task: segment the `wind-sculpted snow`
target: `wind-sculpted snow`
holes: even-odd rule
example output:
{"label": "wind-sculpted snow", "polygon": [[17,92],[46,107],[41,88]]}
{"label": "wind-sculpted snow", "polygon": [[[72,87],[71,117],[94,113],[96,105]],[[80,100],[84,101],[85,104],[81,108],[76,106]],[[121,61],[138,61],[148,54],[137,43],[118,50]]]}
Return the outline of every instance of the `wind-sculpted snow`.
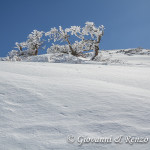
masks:
{"label": "wind-sculpted snow", "polygon": [[[109,65],[102,65],[98,63],[88,64],[67,64],[59,63],[25,62],[14,62],[0,61],[0,149],[3,150],[57,150],[76,150],[80,149],[87,150],[149,150],[150,142],[146,142],[146,138],[150,139],[150,78],[149,59],[145,60],[146,56],[136,57],[119,55],[121,59],[124,59],[129,62],[125,64]],[[105,137],[112,138],[112,142],[108,143],[85,143],[81,140],[88,137],[90,138]],[[145,138],[145,143],[128,143],[128,137],[131,136]],[[121,144],[115,143],[115,138],[117,138],[123,135]],[[137,62],[143,63],[137,66]],[[67,137],[71,137],[68,142]],[[126,58],[135,58],[131,60]],[[104,57],[108,56],[106,53]]]}

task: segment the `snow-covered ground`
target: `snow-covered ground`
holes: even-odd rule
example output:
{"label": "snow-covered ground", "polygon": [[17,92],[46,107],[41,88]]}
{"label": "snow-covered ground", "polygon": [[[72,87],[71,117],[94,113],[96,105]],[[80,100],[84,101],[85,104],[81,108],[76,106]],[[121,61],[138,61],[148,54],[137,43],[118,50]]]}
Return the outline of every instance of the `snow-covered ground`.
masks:
{"label": "snow-covered ground", "polygon": [[[150,55],[139,55],[129,56],[127,55],[114,53],[112,59],[116,58],[124,61],[125,63],[110,64],[100,63],[74,64],[55,63],[33,62],[14,62],[0,61],[0,150],[76,150],[80,149],[87,150],[149,150],[150,146],[150,142],[146,142],[150,137]],[[105,137],[113,140],[109,143],[84,143],[80,145],[83,139],[82,137],[97,138]],[[136,138],[145,138],[145,143],[136,143],[130,144],[126,141],[129,136]],[[115,138],[117,138],[122,135],[122,143],[120,144],[115,143]],[[69,143],[67,140],[67,136],[74,136]],[[103,53],[103,57],[107,56],[109,52]]]}

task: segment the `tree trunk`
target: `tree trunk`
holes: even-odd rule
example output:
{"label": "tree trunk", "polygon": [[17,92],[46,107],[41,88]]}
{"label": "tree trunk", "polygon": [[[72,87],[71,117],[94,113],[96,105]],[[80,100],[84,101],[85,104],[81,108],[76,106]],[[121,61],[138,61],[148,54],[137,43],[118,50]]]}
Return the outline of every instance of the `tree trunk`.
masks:
{"label": "tree trunk", "polygon": [[22,51],[22,46],[19,46],[20,51]]}
{"label": "tree trunk", "polygon": [[95,44],[95,51],[93,57],[92,56],[91,60],[94,60],[97,55],[98,57],[99,50],[99,46],[101,38],[103,34],[99,36],[96,43]]}
{"label": "tree trunk", "polygon": [[35,50],[35,55],[38,55],[38,49]]}
{"label": "tree trunk", "polygon": [[91,60],[94,60],[97,55],[98,55],[99,51],[99,46],[95,45],[95,51],[93,57],[92,56]]}
{"label": "tree trunk", "polygon": [[35,55],[38,55],[38,45],[36,43],[35,48]]}
{"label": "tree trunk", "polygon": [[71,51],[71,53],[73,56],[77,56],[78,55],[76,51],[74,51],[69,40],[68,39],[67,37],[66,40],[68,43],[69,47]]}

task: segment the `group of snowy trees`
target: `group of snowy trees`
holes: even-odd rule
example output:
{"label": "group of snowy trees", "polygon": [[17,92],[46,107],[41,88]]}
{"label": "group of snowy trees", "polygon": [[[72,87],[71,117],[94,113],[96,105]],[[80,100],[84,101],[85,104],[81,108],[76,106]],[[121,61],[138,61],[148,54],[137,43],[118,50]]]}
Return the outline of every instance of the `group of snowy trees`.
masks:
{"label": "group of snowy trees", "polygon": [[[87,52],[91,50],[93,50],[93,55],[91,59],[93,61],[98,54],[99,50],[99,45],[102,37],[104,33],[104,26],[102,25],[98,27],[97,28],[93,22],[86,22],[84,27],[76,26],[72,26],[69,28],[63,29],[60,25],[58,29],[54,27],[55,28],[51,28],[51,30],[47,32],[39,31],[35,30],[28,36],[26,41],[21,43],[16,42],[16,48],[19,50],[12,50],[9,54],[10,57],[19,56],[26,56],[37,55],[38,53],[39,48],[42,48],[42,46],[46,40],[45,41],[44,37],[48,37],[48,42],[53,42],[51,46],[47,49],[47,53],[63,53],[70,54],[77,57],[82,56],[83,57],[85,52]],[[54,44],[57,43],[59,42],[62,44]],[[72,44],[71,41],[75,41]]]}

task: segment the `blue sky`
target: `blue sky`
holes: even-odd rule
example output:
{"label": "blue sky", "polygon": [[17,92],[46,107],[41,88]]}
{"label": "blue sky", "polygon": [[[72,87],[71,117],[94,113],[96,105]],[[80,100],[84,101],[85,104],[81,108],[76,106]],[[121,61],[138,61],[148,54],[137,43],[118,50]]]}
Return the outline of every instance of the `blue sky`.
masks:
{"label": "blue sky", "polygon": [[48,31],[52,27],[58,27],[60,24],[64,28],[73,25],[77,25],[84,26],[85,21],[92,21],[98,26],[103,24],[106,29],[100,45],[100,49],[113,49],[130,48],[141,47],[150,49],[150,0],[0,0],[0,57],[7,55],[8,51],[12,50],[14,46],[15,42],[21,42],[26,40],[27,35],[35,29],[39,30]]}

